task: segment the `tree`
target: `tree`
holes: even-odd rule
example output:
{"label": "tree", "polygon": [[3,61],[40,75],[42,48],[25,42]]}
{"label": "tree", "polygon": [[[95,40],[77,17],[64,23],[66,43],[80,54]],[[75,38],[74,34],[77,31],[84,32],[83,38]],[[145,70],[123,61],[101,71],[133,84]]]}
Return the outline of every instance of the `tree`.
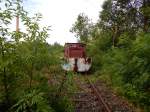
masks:
{"label": "tree", "polygon": [[90,22],[89,18],[83,13],[82,13],[78,15],[77,20],[75,23],[74,25],[73,23],[73,26],[70,31],[73,33],[77,33],[75,35],[78,39],[79,37],[79,41],[85,43],[87,43],[90,38],[90,30],[92,26],[92,24]]}
{"label": "tree", "polygon": [[[38,68],[37,66],[38,62],[37,60],[41,58],[39,54],[43,54],[41,53],[45,51],[45,57],[47,56],[48,58],[48,49],[46,49],[46,38],[48,37],[48,33],[49,27],[43,27],[42,30],[39,26],[39,23],[38,23],[41,17],[41,15],[40,14],[36,14],[36,16],[32,18],[28,17],[27,13],[24,10],[21,5],[22,2],[19,0],[14,1],[8,0],[4,1],[0,1],[1,2],[0,15],[0,24],[1,22],[0,31],[0,82],[0,88],[3,92],[0,92],[0,109],[1,111],[1,106],[4,105],[4,107],[2,111],[7,111],[12,104],[17,98],[13,96],[15,92],[18,94],[22,92],[21,89],[26,89],[26,86],[21,87],[22,83],[24,83],[20,81],[28,80],[24,78],[28,78],[25,76],[29,76],[29,86],[31,89],[32,85],[33,75],[33,71]],[[16,17],[19,14],[22,21],[27,29],[26,32],[16,31],[11,31],[8,27],[8,25],[12,24],[12,19]],[[23,37],[24,41],[20,41]],[[43,46],[45,47],[41,50],[41,48],[39,47],[44,47]],[[16,90],[18,89],[19,91]]]}
{"label": "tree", "polygon": [[[31,89],[32,85],[33,75],[33,71],[37,69],[36,66],[39,63],[36,63],[38,59],[42,58],[37,56],[42,53],[41,52],[40,48],[45,47],[47,47],[43,44],[46,42],[46,38],[48,37],[48,33],[49,27],[44,27],[41,29],[38,22],[39,22],[42,17],[41,14],[36,14],[34,15],[36,16],[31,18],[24,14],[21,17],[27,30],[27,32],[22,34],[24,34],[25,45],[27,48],[27,52],[25,54],[26,57],[22,56],[26,59],[23,60],[26,60],[26,63],[24,63],[24,67],[27,69],[23,71],[27,71],[28,76],[30,77],[29,80],[29,86]],[[48,53],[48,49],[43,49],[43,52],[44,50],[46,55]]]}
{"label": "tree", "polygon": [[103,5],[103,9],[101,13],[100,14],[99,27],[103,29],[103,31],[108,30],[106,31],[110,30],[112,33],[112,38],[113,46],[115,46],[118,40],[118,39],[123,32],[127,32],[134,37],[135,37],[135,33],[142,29],[143,29],[144,32],[148,32],[149,30],[149,23],[150,17],[149,13],[150,1],[148,0],[106,0]]}
{"label": "tree", "polygon": [[130,9],[132,8],[128,7],[129,1],[127,0],[122,1],[120,0],[108,0],[106,1],[105,1],[103,5],[103,9],[101,13],[100,14],[100,19],[98,23],[99,27],[103,29],[103,31],[108,32],[112,31],[112,40],[113,46],[116,46],[116,44],[120,35],[124,32],[128,32],[130,31],[132,35],[133,35],[136,30],[137,27],[135,23],[134,18],[133,18],[135,14],[134,9]]}
{"label": "tree", "polygon": [[[142,27],[144,32],[149,32],[150,28],[150,0],[135,0],[135,3],[139,5],[139,6],[138,8],[137,6],[138,14],[142,16],[141,20],[140,23],[141,21],[141,25]],[[139,8],[139,11],[138,9]]]}
{"label": "tree", "polygon": [[1,9],[0,16],[1,17],[0,22],[1,23],[0,30],[1,34],[0,32],[0,53],[1,51],[0,56],[0,78],[2,82],[2,85],[4,93],[3,92],[4,98],[4,102],[7,106],[8,108],[10,105],[10,97],[9,93],[10,85],[11,85],[8,79],[11,77],[9,71],[11,71],[11,68],[8,67],[13,63],[13,59],[14,57],[13,53],[15,46],[12,42],[7,40],[7,39],[10,35],[10,32],[7,26],[12,23],[11,22],[11,21],[13,17],[13,11],[11,2],[8,0],[5,1],[4,3],[2,0],[1,4],[4,5],[3,11],[1,7],[0,8]]}

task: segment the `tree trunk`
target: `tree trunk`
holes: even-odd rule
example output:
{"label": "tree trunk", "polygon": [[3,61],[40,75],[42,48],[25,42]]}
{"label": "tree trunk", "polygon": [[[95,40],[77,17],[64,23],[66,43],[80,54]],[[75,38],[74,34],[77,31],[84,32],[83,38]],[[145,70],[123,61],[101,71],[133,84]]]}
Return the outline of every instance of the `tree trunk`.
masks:
{"label": "tree trunk", "polygon": [[30,73],[29,76],[30,74],[29,85],[30,90],[32,87],[33,73],[33,64],[32,62],[31,71],[30,69]]}
{"label": "tree trunk", "polygon": [[[6,105],[9,106],[9,97],[8,89],[8,85],[7,81],[8,83],[7,78],[6,71],[6,67],[4,67],[3,70],[3,83],[4,87],[5,99]],[[4,59],[5,57],[3,45],[2,46],[2,50],[1,54],[2,52],[2,58],[4,64]]]}
{"label": "tree trunk", "polygon": [[114,26],[113,31],[113,35],[112,39],[113,43],[113,47],[115,47],[116,40],[118,31],[118,26]]}
{"label": "tree trunk", "polygon": [[[144,14],[144,24],[143,28],[144,32],[148,32],[149,23],[148,25],[149,16]],[[143,7],[145,12],[146,9],[144,8],[149,7],[150,7],[150,5],[149,1],[143,0]]]}

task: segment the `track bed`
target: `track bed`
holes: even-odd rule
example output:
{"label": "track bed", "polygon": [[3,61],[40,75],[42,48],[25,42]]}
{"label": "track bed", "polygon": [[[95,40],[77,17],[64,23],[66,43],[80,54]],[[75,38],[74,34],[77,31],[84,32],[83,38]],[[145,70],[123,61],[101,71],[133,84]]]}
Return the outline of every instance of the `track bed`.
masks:
{"label": "track bed", "polygon": [[130,105],[132,104],[127,103],[129,102],[114,93],[105,83],[101,81],[97,81],[96,83],[92,83],[88,78],[89,77],[84,76],[83,75],[82,80],[80,76],[76,76],[74,80],[79,90],[73,97],[72,99],[75,105],[75,112],[136,112],[133,106]]}

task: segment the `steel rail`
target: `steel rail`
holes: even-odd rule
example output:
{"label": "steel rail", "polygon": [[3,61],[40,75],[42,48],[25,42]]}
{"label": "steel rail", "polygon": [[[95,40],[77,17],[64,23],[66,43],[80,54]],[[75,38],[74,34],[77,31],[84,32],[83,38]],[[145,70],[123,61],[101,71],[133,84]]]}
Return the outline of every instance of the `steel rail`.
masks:
{"label": "steel rail", "polygon": [[101,102],[104,106],[107,112],[112,112],[108,105],[106,104],[99,91],[97,87],[86,77],[86,79],[90,85],[91,88],[97,97],[100,104]]}

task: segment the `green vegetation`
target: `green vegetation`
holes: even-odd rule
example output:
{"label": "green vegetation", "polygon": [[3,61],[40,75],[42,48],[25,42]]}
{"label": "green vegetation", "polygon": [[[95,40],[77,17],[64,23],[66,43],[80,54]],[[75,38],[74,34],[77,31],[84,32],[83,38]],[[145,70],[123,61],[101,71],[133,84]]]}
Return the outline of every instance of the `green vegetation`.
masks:
{"label": "green vegetation", "polygon": [[[37,14],[33,17],[29,17],[27,12],[21,6],[22,2],[19,0],[4,0],[0,1],[1,5],[0,10],[0,24],[1,22],[0,29],[0,111],[5,112],[53,112],[66,112],[73,111],[73,107],[70,102],[67,92],[72,91],[67,88],[71,79],[71,75],[67,75],[67,78],[64,79],[65,73],[62,72],[60,65],[60,59],[62,55],[63,47],[56,43],[54,45],[50,45],[45,41],[48,36],[48,32],[50,27],[40,27],[39,23],[42,17],[41,14]],[[14,18],[18,15],[24,26],[25,30],[24,32],[20,30],[21,31],[10,31],[13,29],[9,29],[9,25],[11,25]],[[62,91],[66,91],[65,95],[62,95]],[[54,80],[56,76],[59,77]]]}
{"label": "green vegetation", "polygon": [[[50,27],[40,27],[39,23],[42,17],[41,14],[37,14],[33,17],[29,17],[27,12],[23,9],[21,0],[0,0],[1,5],[0,8],[0,81],[0,111],[5,112],[72,112],[74,109],[70,99],[70,93],[75,90],[75,86],[73,82],[73,73],[63,73],[60,66],[63,51],[63,47],[56,43],[53,45],[49,45],[46,41]],[[79,41],[87,44],[88,55],[92,57],[93,63],[91,73],[98,79],[104,80],[114,88],[119,93],[127,98],[137,106],[143,108],[145,112],[150,112],[150,45],[149,47],[150,40],[150,2],[147,0],[106,0],[103,5],[103,9],[100,13],[98,23],[93,24],[85,14],[81,13],[78,17],[71,30],[75,34]],[[24,26],[25,31],[11,31],[8,26],[12,24],[12,21],[18,14]]]}
{"label": "green vegetation", "polygon": [[[83,18],[83,20],[87,20],[88,17],[83,14],[78,16],[78,18],[73,26],[73,32],[79,37],[79,41],[81,41],[87,44],[88,55],[92,57],[93,61],[92,72],[96,75],[93,77],[99,77],[99,79],[104,80],[109,84],[119,93],[127,98],[137,106],[143,108],[146,112],[150,111],[149,104],[150,106],[150,49],[149,45],[150,41],[150,18],[149,14],[150,2],[145,0],[141,0],[132,2],[128,0],[106,0],[103,5],[103,10],[100,12],[99,19],[96,24],[91,25],[91,23],[87,23],[85,27],[85,21],[81,21],[79,18]],[[80,33],[77,31],[85,31],[88,33]],[[87,39],[83,39],[84,36]],[[87,30],[86,28],[91,27]],[[145,9],[145,12],[142,10]]]}

